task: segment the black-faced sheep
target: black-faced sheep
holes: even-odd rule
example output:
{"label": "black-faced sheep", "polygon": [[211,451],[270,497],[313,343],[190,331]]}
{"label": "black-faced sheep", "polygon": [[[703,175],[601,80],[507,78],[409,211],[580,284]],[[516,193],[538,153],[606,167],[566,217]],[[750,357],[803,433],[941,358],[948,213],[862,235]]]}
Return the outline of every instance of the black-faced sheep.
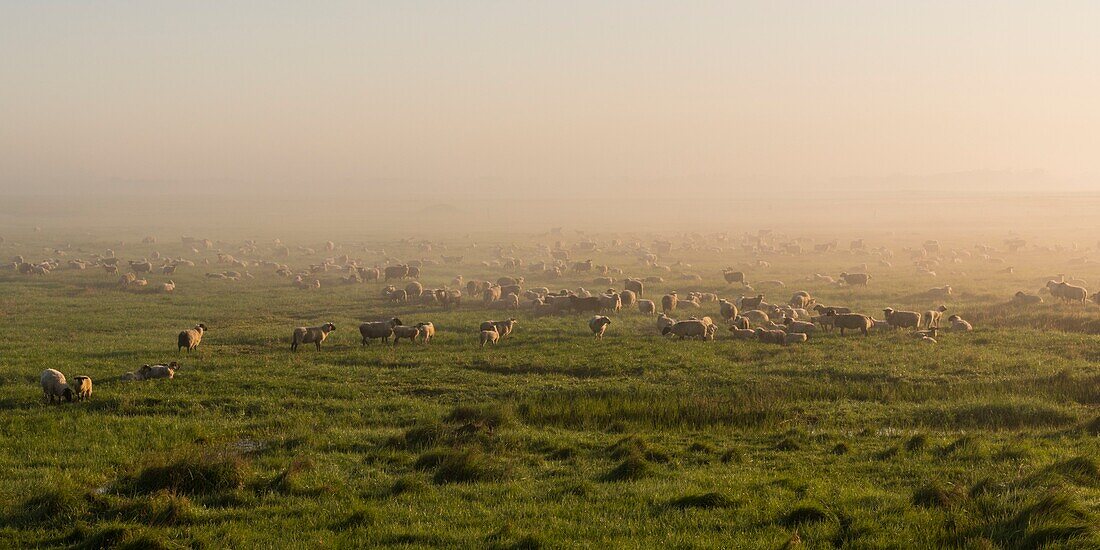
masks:
{"label": "black-faced sheep", "polygon": [[60,372],[54,369],[45,369],[40,376],[40,383],[46,399],[51,404],[55,402],[59,404],[64,400],[66,402],[72,402],[74,397],[74,393],[67,383],[64,375]]}
{"label": "black-faced sheep", "polygon": [[291,347],[292,351],[296,351],[300,344],[315,343],[316,349],[321,350],[321,343],[327,338],[328,334],[336,329],[335,325],[331,323],[327,323],[314,327],[298,327],[293,330],[292,335],[292,343]]}
{"label": "black-faced sheep", "polygon": [[388,343],[390,338],[393,334],[394,327],[402,325],[401,319],[396,318],[387,321],[369,322],[362,323],[359,328],[362,338],[361,345],[365,346],[369,340],[376,339],[381,339],[384,343]]}
{"label": "black-faced sheep", "polygon": [[178,353],[186,348],[188,352],[198,347],[206,330],[206,326],[201,323],[194,327],[180,332],[178,336]]}

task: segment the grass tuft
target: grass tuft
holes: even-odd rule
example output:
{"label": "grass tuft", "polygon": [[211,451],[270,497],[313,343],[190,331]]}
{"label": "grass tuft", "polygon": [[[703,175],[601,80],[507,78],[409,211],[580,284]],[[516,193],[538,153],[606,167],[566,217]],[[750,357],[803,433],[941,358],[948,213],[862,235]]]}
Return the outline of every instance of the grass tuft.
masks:
{"label": "grass tuft", "polygon": [[651,464],[640,454],[636,453],[632,453],[625,457],[620,464],[604,475],[603,480],[611,482],[634,481],[649,477],[654,474]]}
{"label": "grass tuft", "polygon": [[731,507],[735,504],[731,499],[717,492],[710,492],[700,494],[683,496],[668,503],[670,507],[681,509],[696,508],[702,508],[707,509]]}
{"label": "grass tuft", "polygon": [[935,481],[933,481],[915,490],[912,497],[913,504],[919,506],[927,508],[949,508],[954,506],[965,500],[966,495],[961,486],[955,485],[945,486]]}
{"label": "grass tuft", "polygon": [[805,524],[831,521],[834,517],[829,512],[815,505],[803,505],[792,510],[781,519],[780,523],[788,527],[794,527]]}

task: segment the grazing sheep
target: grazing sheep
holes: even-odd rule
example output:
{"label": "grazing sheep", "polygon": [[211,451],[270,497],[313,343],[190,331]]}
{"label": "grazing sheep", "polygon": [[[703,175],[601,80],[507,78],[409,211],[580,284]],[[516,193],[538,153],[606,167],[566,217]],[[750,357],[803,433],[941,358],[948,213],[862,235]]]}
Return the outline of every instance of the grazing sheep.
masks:
{"label": "grazing sheep", "polygon": [[739,271],[735,271],[731,268],[726,268],[728,269],[723,270],[723,277],[727,284],[739,283],[744,284],[745,282],[745,274]]}
{"label": "grazing sheep", "polygon": [[298,327],[293,330],[292,335],[292,351],[296,351],[300,344],[315,343],[316,349],[321,350],[321,344],[327,337],[330,332],[336,330],[335,324],[330,323],[326,323],[319,326],[313,327]]}
{"label": "grazing sheep", "polygon": [[666,327],[662,330],[662,335],[673,335],[679,337],[680,341],[686,338],[698,338],[703,340],[710,339],[714,332],[712,328],[713,325],[708,325],[701,320],[695,319],[689,319],[687,320],[679,321],[670,326]]}
{"label": "grazing sheep", "polygon": [[892,308],[885,308],[883,311],[887,322],[896,329],[905,328],[920,328],[922,316],[919,312],[907,311],[896,311]]}
{"label": "grazing sheep", "polygon": [[489,344],[496,345],[498,342],[500,337],[498,332],[495,330],[480,330],[480,345],[483,349],[487,343]]}
{"label": "grazing sheep", "polygon": [[760,294],[755,297],[749,297],[741,296],[739,300],[740,305],[741,309],[756,309],[760,307],[764,300],[764,294]]}
{"label": "grazing sheep", "polygon": [[403,324],[399,318],[393,318],[389,321],[367,322],[363,323],[358,327],[362,337],[361,345],[365,346],[369,340],[376,339],[381,339],[384,343],[388,343],[390,338],[393,334],[394,327],[399,326]]}
{"label": "grazing sheep", "polygon": [[844,280],[847,285],[854,286],[861,286],[866,287],[871,276],[871,275],[864,273],[852,273],[842,272],[839,277]]}
{"label": "grazing sheep", "polygon": [[401,338],[407,339],[414,343],[420,336],[420,328],[416,326],[411,326],[400,325],[393,327],[393,344],[395,347]]}
{"label": "grazing sheep", "polygon": [[1073,301],[1084,304],[1087,297],[1087,291],[1084,287],[1072,285],[1068,283],[1055,281],[1052,280],[1047,282],[1046,288],[1050,289],[1051,295],[1068,302]]}
{"label": "grazing sheep", "polygon": [[938,328],[943,311],[944,313],[948,309],[946,305],[942,305],[932,310],[926,311],[924,315],[925,328]]}
{"label": "grazing sheep", "polygon": [[599,297],[601,309],[616,312],[621,311],[623,304],[620,295],[612,291],[612,293],[600,295]]}
{"label": "grazing sheep", "polygon": [[830,306],[826,306],[820,304],[813,306],[813,310],[823,315],[828,315],[830,312],[838,314],[848,314],[853,312],[848,307]]}
{"label": "grazing sheep", "polygon": [[188,352],[198,347],[207,328],[204,324],[200,323],[194,327],[180,332],[178,336],[178,348],[177,353],[186,348]]}
{"label": "grazing sheep", "polygon": [[677,293],[678,292],[674,291],[670,293],[663,296],[661,301],[662,305],[662,311],[666,313],[670,312],[675,311],[679,300],[678,299]]}
{"label": "grazing sheep", "polygon": [[67,383],[64,375],[60,372],[54,369],[45,369],[40,376],[40,384],[43,390],[45,397],[50,404],[55,402],[59,404],[64,400],[66,402],[73,402],[74,393]]}
{"label": "grazing sheep", "polygon": [[953,315],[948,318],[949,325],[948,330],[951,332],[968,332],[973,330],[972,324],[963,319],[958,315]]}
{"label": "grazing sheep", "polygon": [[651,300],[638,300],[638,309],[640,313],[650,315],[655,314],[657,309],[655,302]]}
{"label": "grazing sheep", "polygon": [[808,292],[804,291],[799,291],[794,293],[788,303],[791,307],[803,309],[810,307],[813,304],[814,300]]}
{"label": "grazing sheep", "polygon": [[659,333],[664,333],[663,331],[668,327],[670,327],[676,323],[677,321],[662,313],[657,317],[656,324]]}
{"label": "grazing sheep", "polygon": [[834,312],[829,312],[826,316],[833,317],[831,324],[834,328],[839,328],[842,336],[845,330],[860,330],[864,336],[868,336],[869,331],[872,326],[872,321],[870,317],[864,315],[851,313],[843,314],[838,314]]}
{"label": "grazing sheep", "polygon": [[637,279],[626,279],[624,282],[624,288],[635,293],[638,298],[641,298],[643,295],[643,291],[644,285],[642,281]]}
{"label": "grazing sheep", "polygon": [[500,339],[508,338],[513,331],[517,320],[514,318],[503,321],[485,321],[480,324],[480,331],[492,330],[498,333]]}
{"label": "grazing sheep", "polygon": [[83,401],[90,398],[92,394],[92,381],[90,377],[86,376],[78,376],[74,377],[74,384],[72,385],[74,392],[74,398],[80,401]]}
{"label": "grazing sheep", "polygon": [[734,303],[724,299],[718,301],[719,305],[720,317],[728,321],[732,319],[738,315],[738,308]]}
{"label": "grazing sheep", "polygon": [[424,288],[422,284],[418,281],[414,281],[405,286],[405,291],[408,297],[413,298],[417,298],[421,297],[424,292]]}
{"label": "grazing sheep", "polygon": [[607,326],[611,324],[611,319],[605,316],[594,316],[589,320],[588,325],[593,333],[596,340],[601,340],[607,328]]}
{"label": "grazing sheep", "polygon": [[621,308],[626,308],[633,307],[637,302],[637,296],[635,292],[630,290],[622,290],[619,294],[621,304]]}
{"label": "grazing sheep", "polygon": [[435,328],[433,322],[424,322],[416,324],[415,326],[420,329],[420,335],[423,343],[428,345],[434,336],[435,332]]}
{"label": "grazing sheep", "polygon": [[785,331],[790,334],[795,333],[799,333],[809,335],[815,333],[817,328],[815,324],[811,322],[799,321],[795,320],[790,317],[786,317],[782,320],[785,326]]}
{"label": "grazing sheep", "polygon": [[410,272],[410,266],[403,264],[401,265],[385,267],[384,272],[384,278],[386,282],[392,279],[403,279],[409,276]]}
{"label": "grazing sheep", "polygon": [[766,312],[759,310],[749,310],[741,312],[740,316],[752,324],[760,325],[769,322],[770,318]]}

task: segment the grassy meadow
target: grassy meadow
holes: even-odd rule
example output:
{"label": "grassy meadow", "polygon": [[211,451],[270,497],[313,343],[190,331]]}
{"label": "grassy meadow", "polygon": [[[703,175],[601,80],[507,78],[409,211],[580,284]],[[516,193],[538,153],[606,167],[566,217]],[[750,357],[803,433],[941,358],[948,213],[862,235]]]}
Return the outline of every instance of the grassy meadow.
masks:
{"label": "grassy meadow", "polygon": [[[258,237],[258,252],[240,254],[241,237],[210,235],[215,248],[194,253],[174,235],[162,234],[156,244],[140,244],[141,234],[12,232],[0,246],[0,260],[60,258],[62,268],[40,277],[0,269],[0,543],[13,548],[298,548],[371,546],[521,548],[595,547],[726,548],[836,547],[1097,548],[1100,542],[1100,306],[1056,303],[1027,307],[1007,303],[1018,289],[1033,293],[1060,273],[1100,284],[1100,251],[1029,247],[1013,253],[991,240],[993,261],[980,258],[974,241],[942,241],[936,277],[918,272],[905,249],[919,246],[925,235],[868,237],[868,248],[886,247],[894,253],[888,268],[876,254],[850,252],[844,238],[838,251],[814,252],[812,243],[832,241],[835,235],[810,236],[803,255],[744,250],[741,236],[674,234],[456,236],[430,241],[354,233],[335,239],[337,250],[307,255],[298,244],[322,250],[325,239],[288,241],[293,271],[345,253],[367,266],[425,257],[421,280],[427,288],[442,287],[461,274],[468,280],[523,274],[526,287],[602,290],[590,274],[567,271],[561,279],[492,265],[500,257],[548,261],[540,246],[594,239],[599,249],[571,255],[622,269],[626,276],[662,276],[666,282],[646,285],[645,299],[698,290],[732,299],[749,292],[722,280],[722,267],[740,267],[750,281],[783,280],[784,288],[756,286],[772,303],[784,303],[796,289],[882,319],[882,308],[927,310],[942,302],[975,325],[973,333],[941,333],[936,345],[923,345],[905,332],[860,336],[818,333],[806,344],[783,347],[730,339],[723,327],[716,341],[676,341],[658,335],[654,318],[633,310],[616,313],[603,341],[593,341],[583,313],[546,317],[489,310],[469,295],[458,309],[386,302],[380,281],[342,285],[338,269],[321,274],[319,290],[299,290],[269,267],[216,265],[217,248],[250,262],[272,258],[272,235]],[[102,268],[70,269],[64,263],[109,249],[125,261],[160,254],[197,261],[170,276],[148,275],[151,284],[173,279],[178,287],[171,295],[123,290]],[[432,344],[360,345],[358,323],[397,316],[407,324],[432,320],[438,331]],[[94,394],[88,402],[46,405],[37,378],[46,367],[94,379]],[[478,323],[510,316],[519,319],[514,334],[496,347],[478,348]],[[290,352],[291,329],[325,322],[338,327],[318,352],[311,344]],[[173,380],[122,381],[124,372],[175,359],[183,365]],[[835,276],[864,264],[873,277],[867,289],[812,281],[814,272]],[[635,242],[648,250],[657,237],[674,243],[662,270],[642,265]],[[197,351],[177,356],[176,335],[200,321],[209,329]],[[255,279],[212,280],[205,272],[248,270]],[[949,300],[928,298],[924,291],[948,283],[955,291]],[[718,315],[716,302],[672,316]],[[465,257],[461,266],[438,263],[440,254]]]}

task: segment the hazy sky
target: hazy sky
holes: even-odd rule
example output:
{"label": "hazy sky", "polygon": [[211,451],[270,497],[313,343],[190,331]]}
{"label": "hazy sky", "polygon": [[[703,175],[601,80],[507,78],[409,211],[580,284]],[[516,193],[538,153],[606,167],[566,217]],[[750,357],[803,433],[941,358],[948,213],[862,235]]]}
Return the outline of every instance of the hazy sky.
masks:
{"label": "hazy sky", "polygon": [[585,194],[602,189],[639,195],[735,193],[745,185],[790,190],[838,181],[920,186],[922,178],[997,186],[1001,173],[1015,182],[1100,190],[1100,2],[937,1],[575,2],[478,1],[214,2],[0,0],[0,192],[115,191],[289,191],[309,185],[340,192],[432,194],[451,193]]}

